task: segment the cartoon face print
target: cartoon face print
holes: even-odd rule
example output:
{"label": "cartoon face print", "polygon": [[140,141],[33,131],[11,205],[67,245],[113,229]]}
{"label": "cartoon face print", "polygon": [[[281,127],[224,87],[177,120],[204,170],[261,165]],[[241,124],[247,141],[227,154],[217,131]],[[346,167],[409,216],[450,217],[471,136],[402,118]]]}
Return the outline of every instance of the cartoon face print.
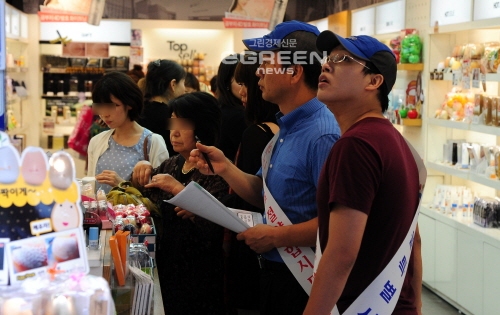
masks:
{"label": "cartoon face print", "polygon": [[76,228],[79,226],[79,210],[74,203],[68,202],[70,201],[66,201],[62,203],[56,203],[53,208],[51,215],[52,226],[54,231],[61,231]]}
{"label": "cartoon face print", "polygon": [[4,147],[0,147],[0,183],[5,184],[10,184],[14,183],[17,179],[19,175],[19,156],[17,151],[11,146],[6,146]]}
{"label": "cartoon face print", "polygon": [[41,185],[44,181],[47,175],[47,160],[45,154],[41,148],[31,147],[27,147],[23,152],[21,160],[21,172],[26,183],[32,185],[37,186]]}

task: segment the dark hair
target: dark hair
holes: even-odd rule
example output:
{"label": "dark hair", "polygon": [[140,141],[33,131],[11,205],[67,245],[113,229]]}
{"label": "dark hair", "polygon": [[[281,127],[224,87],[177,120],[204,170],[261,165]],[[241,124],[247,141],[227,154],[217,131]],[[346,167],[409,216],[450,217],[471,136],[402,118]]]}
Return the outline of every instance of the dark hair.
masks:
{"label": "dark hair", "polygon": [[143,95],[140,89],[130,76],[122,72],[110,72],[98,80],[94,86],[92,93],[92,101],[95,103],[112,103],[111,99],[111,95],[118,99],[126,106],[130,106],[131,108],[128,112],[128,116],[131,121],[137,120],[143,109]]}
{"label": "dark hair", "polygon": [[200,85],[199,81],[194,74],[187,72],[189,73],[186,73],[185,81],[184,85],[193,89],[196,91],[200,91]]}
{"label": "dark hair", "polygon": [[145,98],[149,99],[156,96],[164,96],[169,99],[170,90],[169,90],[171,81],[175,79],[178,83],[186,77],[186,73],[183,67],[176,62],[171,60],[159,59],[160,60],[153,61],[148,64],[147,73],[145,77]]}
{"label": "dark hair", "polygon": [[211,78],[210,83],[210,88],[211,92],[215,94],[215,93],[217,90],[217,75],[215,75]]}
{"label": "dark hair", "polygon": [[258,85],[259,78],[255,75],[259,66],[258,62],[250,62],[249,55],[245,55],[244,58],[245,62],[239,63],[235,70],[234,79],[240,84],[244,84],[247,88],[247,103],[245,107],[245,117],[249,123],[276,122],[276,118],[275,114],[279,111],[279,107],[275,104],[267,101],[262,98],[262,92]]}
{"label": "dark hair", "polygon": [[209,94],[204,92],[194,92],[182,95],[170,101],[168,105],[172,111],[177,117],[189,119],[193,122],[195,130],[195,134],[199,137],[201,142],[204,144],[213,146],[218,144],[221,124],[221,111],[217,99]]}
{"label": "dark hair", "polygon": [[[381,84],[379,88],[378,87],[378,92],[377,97],[380,103],[382,110],[383,114],[388,108],[389,102],[387,87],[386,84]],[[365,76],[369,74],[381,74],[379,70],[376,68],[374,64],[369,61],[366,61],[366,67],[363,67],[363,72]]]}
{"label": "dark hair", "polygon": [[217,97],[219,102],[221,106],[233,106],[242,105],[241,100],[232,94],[231,89],[231,85],[234,74],[234,71],[239,61],[240,55],[238,54],[234,54],[229,56],[228,56],[222,60],[219,66],[217,76]]}
{"label": "dark hair", "polygon": [[[290,38],[295,42],[294,47],[281,47],[280,51],[291,51],[291,60],[299,59],[299,60],[306,61],[299,65],[303,67],[304,79],[307,86],[316,91],[318,87],[318,80],[321,73],[321,67],[320,58],[316,58],[311,54],[315,53],[320,57],[320,53],[316,47],[316,42],[317,36],[313,33],[305,31],[295,31],[284,37],[284,42],[290,42]],[[299,57],[293,57],[298,53],[304,54],[302,53],[307,51],[307,56],[306,60],[303,59],[303,56]],[[312,61],[312,63],[308,62]]]}
{"label": "dark hair", "polygon": [[142,65],[134,64],[132,69],[127,72],[127,75],[131,76],[133,80],[137,83],[139,79],[143,78],[145,76]]}

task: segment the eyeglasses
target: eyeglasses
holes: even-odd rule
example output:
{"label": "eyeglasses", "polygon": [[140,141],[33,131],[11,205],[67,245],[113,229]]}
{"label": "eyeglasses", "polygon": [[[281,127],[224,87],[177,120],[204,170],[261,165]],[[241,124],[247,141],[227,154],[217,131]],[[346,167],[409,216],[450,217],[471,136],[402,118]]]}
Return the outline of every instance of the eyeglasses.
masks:
{"label": "eyeglasses", "polygon": [[348,55],[341,55],[337,54],[333,56],[328,56],[323,58],[321,62],[321,64],[322,66],[328,63],[333,63],[337,64],[342,62],[351,60],[368,69],[371,70],[371,69],[359,61],[352,57]]}
{"label": "eyeglasses", "polygon": [[159,60],[156,60],[152,62],[154,66],[159,67],[161,64],[162,59],[157,59]]}

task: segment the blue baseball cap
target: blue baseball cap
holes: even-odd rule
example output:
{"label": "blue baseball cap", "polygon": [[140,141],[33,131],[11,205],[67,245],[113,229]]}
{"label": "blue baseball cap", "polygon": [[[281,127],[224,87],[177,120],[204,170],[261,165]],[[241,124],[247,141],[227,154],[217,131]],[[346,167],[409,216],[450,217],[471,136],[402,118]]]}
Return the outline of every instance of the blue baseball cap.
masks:
{"label": "blue baseball cap", "polygon": [[290,21],[283,22],[277,25],[273,31],[268,34],[264,36],[259,38],[245,39],[243,41],[244,45],[250,50],[255,51],[272,51],[277,50],[283,47],[294,47],[288,42],[284,41],[285,37],[291,33],[297,31],[304,31],[312,33],[318,36],[320,33],[317,27],[313,25],[303,22],[294,20]]}
{"label": "blue baseball cap", "polygon": [[387,89],[388,94],[392,89],[396,80],[397,70],[396,58],[390,48],[375,38],[365,35],[353,36],[346,38],[327,30],[322,32],[317,38],[316,45],[320,52],[325,52],[328,54],[335,48],[340,45],[354,56],[360,59],[371,62],[384,78],[384,83]]}

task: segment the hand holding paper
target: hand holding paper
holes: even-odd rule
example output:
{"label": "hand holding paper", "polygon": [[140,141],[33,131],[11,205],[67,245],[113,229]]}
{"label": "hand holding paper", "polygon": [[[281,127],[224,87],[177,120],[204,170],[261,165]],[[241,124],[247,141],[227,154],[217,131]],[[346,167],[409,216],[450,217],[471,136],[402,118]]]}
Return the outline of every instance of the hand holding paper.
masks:
{"label": "hand holding paper", "polygon": [[[251,227],[240,218],[235,213],[225,206],[196,182],[190,182],[181,192],[169,200],[164,200],[164,201],[180,207],[208,220],[231,230],[237,233],[241,233]],[[258,218],[261,214],[256,213]]]}

